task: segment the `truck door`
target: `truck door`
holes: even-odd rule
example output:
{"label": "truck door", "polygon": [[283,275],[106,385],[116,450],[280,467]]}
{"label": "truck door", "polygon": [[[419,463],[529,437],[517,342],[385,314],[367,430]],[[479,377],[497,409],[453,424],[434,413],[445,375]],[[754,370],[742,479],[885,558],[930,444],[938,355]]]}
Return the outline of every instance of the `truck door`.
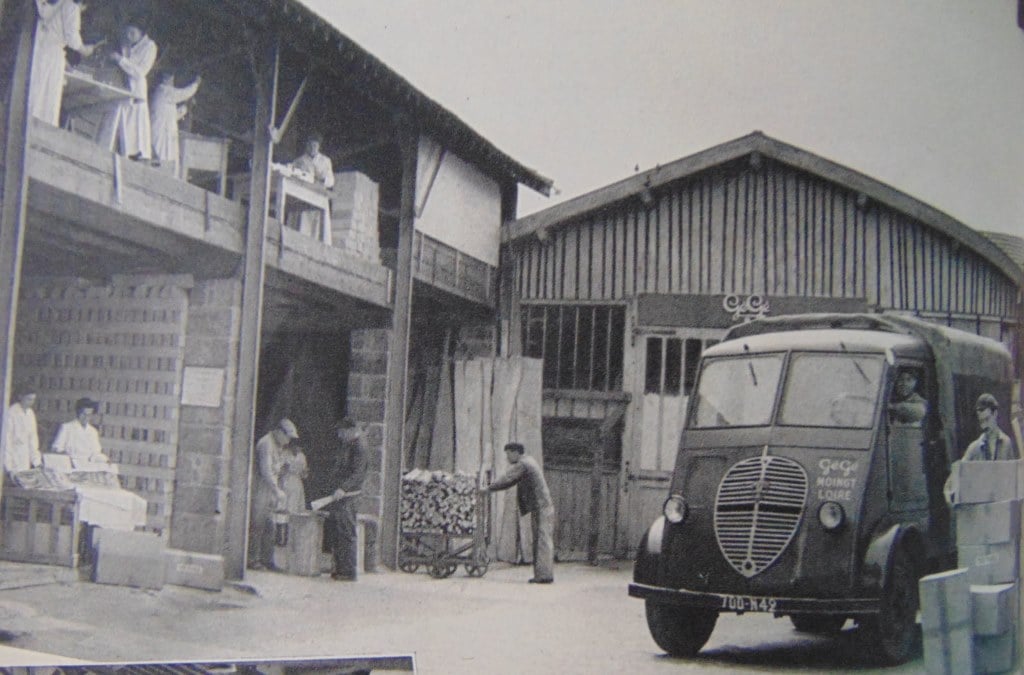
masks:
{"label": "truck door", "polygon": [[925,372],[921,365],[904,363],[890,369],[890,375],[885,422],[889,482],[888,491],[891,512],[925,511],[929,507],[926,429],[929,403],[925,394],[930,388],[926,387]]}

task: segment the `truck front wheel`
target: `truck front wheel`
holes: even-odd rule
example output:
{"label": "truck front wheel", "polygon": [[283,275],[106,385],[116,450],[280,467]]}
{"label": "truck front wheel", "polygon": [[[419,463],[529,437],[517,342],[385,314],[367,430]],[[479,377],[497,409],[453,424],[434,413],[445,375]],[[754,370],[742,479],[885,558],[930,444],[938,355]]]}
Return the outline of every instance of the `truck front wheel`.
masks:
{"label": "truck front wheel", "polygon": [[881,613],[866,619],[867,636],[882,661],[888,664],[897,664],[905,662],[918,655],[921,648],[921,633],[915,619],[919,604],[918,588],[919,568],[906,546],[901,545],[895,552],[887,584],[881,600]]}
{"label": "truck front wheel", "polygon": [[674,606],[656,603],[648,599],[645,603],[647,621],[650,633],[659,647],[673,657],[693,657],[703,647],[709,638],[716,624],[718,613],[712,610]]}

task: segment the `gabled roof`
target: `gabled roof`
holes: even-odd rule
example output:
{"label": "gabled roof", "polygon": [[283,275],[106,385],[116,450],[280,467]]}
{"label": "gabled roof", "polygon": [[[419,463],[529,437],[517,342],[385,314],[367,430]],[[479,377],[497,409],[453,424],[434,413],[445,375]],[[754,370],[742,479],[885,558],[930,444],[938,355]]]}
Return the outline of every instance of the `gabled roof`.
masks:
{"label": "gabled roof", "polygon": [[347,70],[358,71],[361,85],[369,89],[374,98],[391,105],[407,114],[426,131],[434,133],[437,141],[464,157],[511,178],[543,195],[549,195],[553,185],[552,181],[504,153],[450,111],[424,94],[377,58],[342,33],[329,22],[296,0],[231,0],[239,14],[268,29],[272,27],[296,38],[289,41],[293,48],[302,50],[304,45],[320,47],[331,42],[337,51],[330,64],[340,72]]}
{"label": "gabled roof", "polygon": [[1001,249],[1020,267],[1024,270],[1024,237],[1005,233],[989,232],[983,232],[982,234],[992,241]]}
{"label": "gabled roof", "polygon": [[634,197],[645,189],[652,189],[756,153],[839,184],[924,223],[976,252],[1002,271],[1019,285],[1024,285],[1024,272],[1008,255],[988,238],[957,220],[921,201],[868,176],[802,149],[785,143],[757,131],[750,134],[630,177],[515,221],[503,232],[503,242],[510,242],[600,210],[623,200]]}

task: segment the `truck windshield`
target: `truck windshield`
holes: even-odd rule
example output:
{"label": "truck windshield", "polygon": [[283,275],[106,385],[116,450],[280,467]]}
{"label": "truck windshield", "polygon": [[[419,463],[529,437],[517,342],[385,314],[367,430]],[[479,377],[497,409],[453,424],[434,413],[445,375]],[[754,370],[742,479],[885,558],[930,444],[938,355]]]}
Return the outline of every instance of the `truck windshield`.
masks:
{"label": "truck windshield", "polygon": [[715,428],[739,426],[761,426],[769,424],[783,362],[783,354],[766,354],[753,356],[712,358],[705,361],[701,375],[691,421],[691,428]]}
{"label": "truck windshield", "polygon": [[879,394],[883,367],[882,357],[876,355],[802,353],[794,353],[790,361],[778,423],[782,425],[857,428],[868,428],[872,426],[877,398]]}

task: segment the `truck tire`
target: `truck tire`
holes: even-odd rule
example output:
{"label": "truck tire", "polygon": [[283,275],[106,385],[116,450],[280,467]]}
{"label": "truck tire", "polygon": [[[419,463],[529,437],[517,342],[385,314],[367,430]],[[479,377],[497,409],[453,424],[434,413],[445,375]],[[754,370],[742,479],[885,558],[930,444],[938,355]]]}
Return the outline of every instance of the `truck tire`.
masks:
{"label": "truck tire", "polygon": [[797,631],[811,634],[829,636],[838,634],[841,630],[846,621],[846,617],[841,615],[813,614],[792,614],[790,619],[794,627]]}
{"label": "truck tire", "polygon": [[715,626],[718,616],[717,611],[697,608],[680,607],[655,603],[648,599],[645,603],[647,621],[650,633],[657,645],[671,656],[685,658],[694,656],[707,642]]}
{"label": "truck tire", "polygon": [[921,650],[921,629],[916,623],[916,614],[919,606],[918,583],[920,574],[918,566],[906,546],[900,545],[895,552],[887,583],[881,599],[881,610],[879,614],[869,617],[865,620],[866,635],[880,661],[888,665],[896,665],[907,661],[919,655]]}

